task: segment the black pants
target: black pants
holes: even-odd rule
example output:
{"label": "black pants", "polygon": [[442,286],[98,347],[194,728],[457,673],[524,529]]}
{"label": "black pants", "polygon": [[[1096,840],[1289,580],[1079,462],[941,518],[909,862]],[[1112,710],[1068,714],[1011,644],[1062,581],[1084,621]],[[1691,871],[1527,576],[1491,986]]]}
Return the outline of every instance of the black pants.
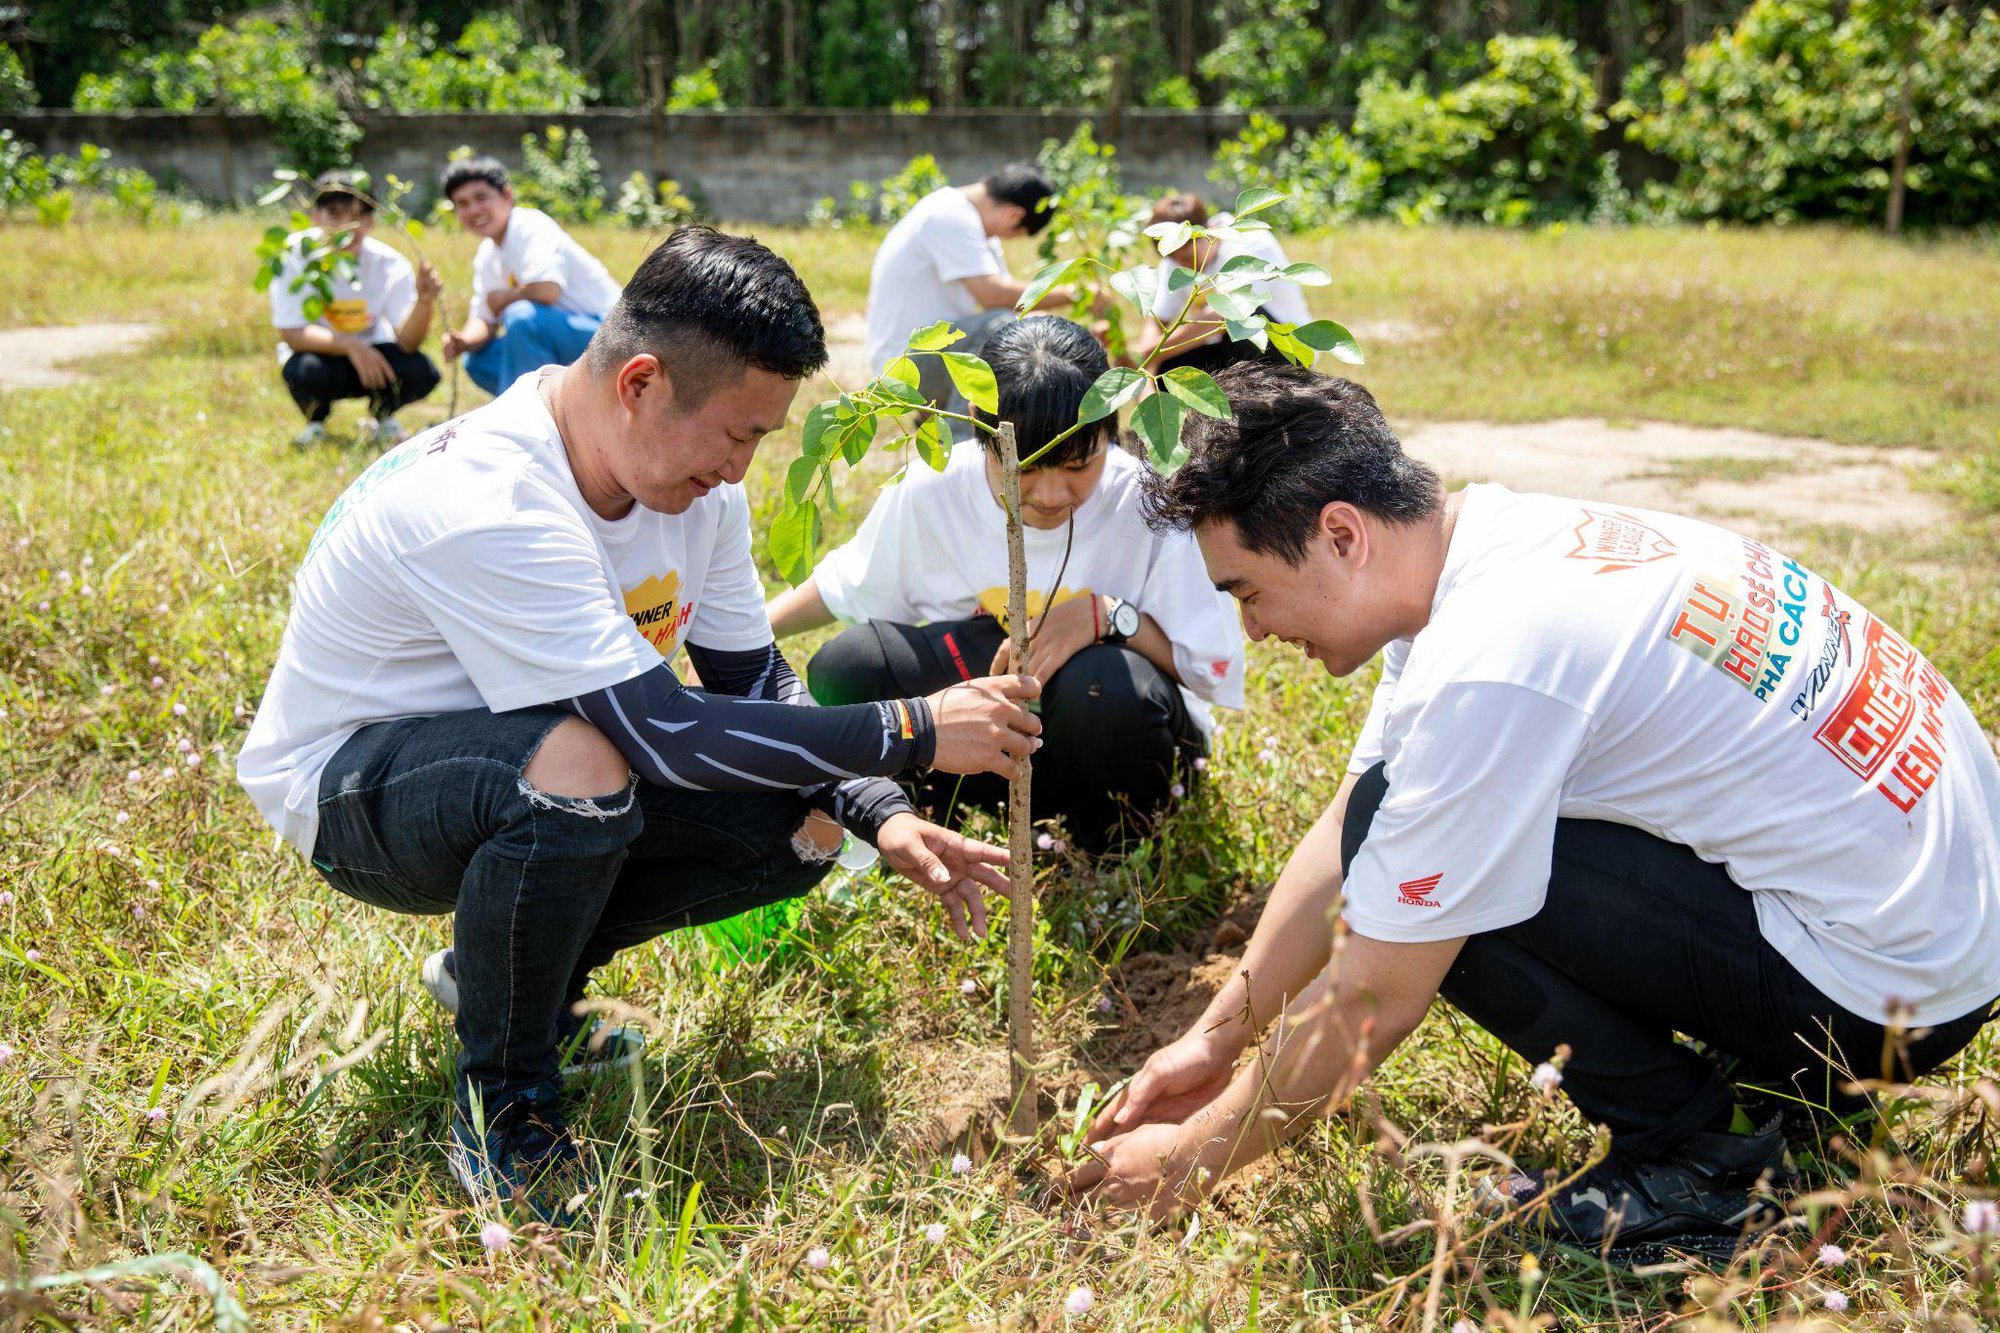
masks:
{"label": "black pants", "polygon": [[421,400],[435,390],[441,380],[436,366],[421,351],[405,351],[395,342],[376,343],[374,347],[388,362],[395,378],[379,389],[366,389],[349,357],[296,351],[283,365],[282,374],[295,402],[310,421],[326,421],[334,401],[351,398],[368,398],[374,416],[392,415],[403,406]]}
{"label": "black pants", "polygon": [[[1849,1079],[1888,1076],[1906,1081],[1931,1071],[1966,1047],[1987,1019],[1988,1006],[1928,1029],[1916,1029],[1894,1046],[1884,1026],[1854,1014],[1821,992],[1761,935],[1751,895],[1689,849],[1635,828],[1603,821],[1559,819],[1547,900],[1537,915],[1514,926],[1469,937],[1440,989],[1444,997],[1528,1062],[1546,1061],[1560,1043],[1572,1047],[1562,1086],[1586,1118],[1611,1127],[1617,1152],[1633,1160],[1654,1160],[1697,1131],[1727,1127],[1735,1100],[1732,1084],[1839,1115],[1864,1109],[1865,1099],[1838,1090]],[[1341,836],[1343,865],[1351,864],[1389,787],[1379,763],[1357,779]],[[1678,1031],[1701,1041],[1708,1055],[1674,1039]]]}
{"label": "black pants", "polygon": [[[1033,817],[1063,817],[1077,846],[1091,852],[1107,850],[1126,835],[1142,833],[1172,798],[1171,786],[1192,776],[1191,760],[1205,752],[1206,742],[1175,682],[1142,655],[1124,646],[1100,644],[1083,649],[1046,682],[1040,704],[1045,744],[1034,758]],[[826,644],[808,663],[808,687],[824,706],[929,694],[954,683],[984,675],[1006,634],[992,617],[917,626],[873,621],[851,627]],[[914,796],[936,819],[949,820],[954,806],[998,809],[1004,805],[1008,783],[996,776],[931,773],[919,781]]]}
{"label": "black pants", "polygon": [[639,782],[592,799],[545,795],[530,789],[521,774],[548,734],[570,714],[552,706],[497,714],[478,710],[380,723],[360,729],[336,752],[321,780],[313,864],[335,889],[378,908],[414,914],[454,913],[461,1099],[476,1091],[491,1105],[504,1094],[555,1080],[558,1022],[583,995],[588,976],[617,952],[671,931],[720,919],[805,893],[827,873],[830,863],[803,858],[792,840],[811,810],[797,792],[703,792]]}

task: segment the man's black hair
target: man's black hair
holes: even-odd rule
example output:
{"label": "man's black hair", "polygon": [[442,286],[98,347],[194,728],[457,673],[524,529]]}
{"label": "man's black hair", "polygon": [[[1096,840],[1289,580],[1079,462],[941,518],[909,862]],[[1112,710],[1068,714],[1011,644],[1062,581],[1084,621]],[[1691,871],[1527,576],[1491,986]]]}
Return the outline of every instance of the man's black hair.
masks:
{"label": "man's black hair", "polygon": [[752,238],[721,233],[709,226],[682,226],[645,257],[592,340],[586,353],[592,373],[608,374],[636,354],[651,353],[661,361],[672,381],[678,406],[695,408],[715,391],[735,382],[749,366],[799,381],[825,365],[827,358],[824,329],[810,292],[789,263]]}
{"label": "man's black hair", "polygon": [[441,194],[449,202],[455,190],[471,183],[483,182],[489,185],[497,192],[505,192],[509,186],[508,172],[501,162],[490,156],[478,156],[451,161],[441,175]]}
{"label": "man's black hair", "polygon": [[981,182],[989,197],[1001,203],[1019,206],[1025,210],[1023,226],[1028,234],[1037,235],[1047,227],[1053,216],[1055,189],[1037,163],[1029,159],[1008,163],[988,174]]}
{"label": "man's black hair", "polygon": [[[994,372],[998,390],[998,416],[973,408],[973,416],[992,425],[1003,419],[1014,423],[1018,455],[1025,460],[1075,423],[1086,390],[1109,368],[1105,348],[1083,327],[1063,317],[1040,315],[1021,319],[999,329],[986,341],[981,355]],[[1089,460],[1104,442],[1116,418],[1110,417],[1078,430],[1034,463],[1035,468],[1068,466]],[[996,447],[992,437],[981,433],[989,451]]]}
{"label": "man's black hair", "polygon": [[1223,420],[1192,414],[1181,432],[1188,460],[1172,475],[1149,477],[1144,511],[1157,530],[1190,530],[1204,521],[1229,520],[1244,548],[1300,564],[1326,504],[1343,501],[1385,522],[1406,526],[1436,516],[1444,500],[1439,476],[1430,466],[1405,454],[1370,393],[1357,383],[1288,364],[1254,361],[1231,366],[1214,377],[1231,404],[1232,416]]}
{"label": "man's black hair", "polygon": [[322,173],[315,179],[312,200],[312,207],[350,206],[361,215],[371,215],[376,211],[374,200],[365,187],[365,177],[360,173],[337,168]]}

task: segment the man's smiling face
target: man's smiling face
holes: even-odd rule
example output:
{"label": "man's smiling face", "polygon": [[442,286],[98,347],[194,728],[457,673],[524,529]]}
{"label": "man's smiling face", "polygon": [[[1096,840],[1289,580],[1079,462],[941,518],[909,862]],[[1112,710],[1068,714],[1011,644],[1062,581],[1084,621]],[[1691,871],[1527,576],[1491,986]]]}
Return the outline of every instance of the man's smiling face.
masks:
{"label": "man's smiling face", "polygon": [[1216,519],[1197,524],[1194,533],[1213,583],[1238,600],[1245,634],[1254,642],[1270,636],[1292,644],[1335,676],[1346,676],[1364,665],[1398,633],[1378,591],[1380,577],[1366,517],[1345,503],[1328,504],[1300,562],[1293,564],[1279,554],[1254,551],[1244,545],[1234,520]]}

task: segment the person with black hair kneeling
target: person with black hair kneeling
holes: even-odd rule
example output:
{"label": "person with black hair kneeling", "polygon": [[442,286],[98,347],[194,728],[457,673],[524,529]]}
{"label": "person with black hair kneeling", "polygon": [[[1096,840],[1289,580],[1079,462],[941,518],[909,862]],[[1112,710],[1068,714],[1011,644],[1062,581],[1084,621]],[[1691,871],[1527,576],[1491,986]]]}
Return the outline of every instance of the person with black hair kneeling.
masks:
{"label": "person with black hair kneeling", "polygon": [[[905,349],[914,331],[948,320],[967,335],[953,350],[977,354],[993,331],[1012,321],[1027,284],[1011,276],[1001,241],[1008,238],[1039,235],[1052,221],[1055,190],[1039,166],[1030,160],[1006,164],[971,185],[935,189],[889,229],[872,263],[867,308],[867,331],[870,375],[877,375]],[[957,411],[964,408],[938,357],[920,359],[920,389],[928,400]],[[1046,310],[1070,304],[1075,297],[1068,287],[1049,292],[1036,307]]]}
{"label": "person with black hair kneeling", "polygon": [[[825,875],[845,828],[875,843],[887,863],[939,898],[961,934],[984,929],[983,887],[1003,887],[1004,853],[921,820],[889,777],[915,767],[1007,774],[1036,745],[1035,682],[1017,676],[847,708],[815,708],[771,639],[741,482],[763,436],[782,427],[800,381],[825,363],[824,330],[807,291],[787,262],[752,240],[686,226],[646,257],[579,362],[523,376],[492,403],[404,443],[359,476],[323,519],[294,581],[294,608],[237,771],[260,811],[338,892],[392,912],[454,915],[454,947],[428,959],[421,980],[455,1017],[462,1048],[448,1161],[476,1201],[520,1195],[556,1221],[590,1180],[556,1103],[565,1075],[634,1047],[629,1034],[597,1029],[580,1006],[590,974],[624,948],[806,892]],[[670,664],[684,647],[703,684],[688,689]]]}
{"label": "person with black hair kneeling", "polygon": [[1476,484],[1448,493],[1431,467],[1405,454],[1366,388],[1295,367],[1246,362],[1217,376],[1233,414],[1189,419],[1186,464],[1149,491],[1148,513],[1164,531],[1195,534],[1211,578],[1240,601],[1247,635],[1291,642],[1337,677],[1382,658],[1381,676],[1337,794],[1286,863],[1237,971],[1183,1036],[1154,1054],[1099,1120],[1072,1188],[1162,1215],[1192,1201],[1344,1100],[1415,1031],[1440,996],[1511,1049],[1609,1135],[1609,1156],[1574,1174],[1559,1165],[1489,1177],[1483,1194],[1548,1239],[1634,1266],[1689,1251],[1723,1257],[1785,1216],[1768,1191],[1786,1179],[1786,1135],[1871,1116],[1859,1079],[1911,1080],[1939,1068],[1975,1039],[2000,995],[2000,766],[1978,720],[1948,680],[1887,620],[1763,541],[1679,516]]}
{"label": "person with black hair kneeling", "polygon": [[[855,537],[823,558],[810,580],[769,603],[773,630],[780,638],[839,619],[851,624],[808,663],[808,686],[823,704],[844,704],[934,690],[1014,668],[1041,681],[1045,747],[1035,765],[1035,817],[1062,816],[1080,849],[1098,851],[1147,826],[1206,751],[1211,706],[1242,706],[1242,636],[1227,598],[1210,586],[1190,537],[1150,533],[1139,509],[1146,464],[1113,443],[1113,419],[1079,430],[1022,473],[1022,501],[1032,639],[1027,663],[1012,663],[1004,625],[1008,568],[998,455],[988,441],[960,442],[942,474],[917,465],[881,495]],[[1020,455],[1027,458],[1075,422],[1084,391],[1107,368],[1106,353],[1084,328],[1064,318],[1035,315],[999,330],[984,350],[998,382],[1000,417],[1015,424]],[[923,782],[922,803],[947,823],[955,806],[999,807],[1007,785],[995,779],[931,777]]]}

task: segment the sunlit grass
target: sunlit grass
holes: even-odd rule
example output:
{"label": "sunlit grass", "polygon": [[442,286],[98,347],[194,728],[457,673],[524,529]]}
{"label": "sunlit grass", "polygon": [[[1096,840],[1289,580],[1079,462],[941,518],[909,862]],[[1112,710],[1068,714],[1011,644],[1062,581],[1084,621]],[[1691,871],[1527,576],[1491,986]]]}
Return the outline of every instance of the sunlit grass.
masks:
{"label": "sunlit grass", "polygon": [[[1443,1144],[1518,1121],[1521,1151],[1539,1159],[1584,1142],[1574,1117],[1535,1096],[1515,1059],[1442,1007],[1358,1103],[1204,1212],[1200,1233],[1153,1233],[1067,1218],[990,1146],[980,1114],[1005,1084],[1000,946],[961,950],[911,895],[872,879],[812,897],[769,957],[737,965],[691,935],[624,954],[599,990],[642,1011],[656,1035],[640,1079],[591,1087],[576,1116],[614,1172],[593,1232],[560,1242],[526,1230],[493,1252],[442,1166],[452,1035],[416,984],[416,961],[445,937],[441,921],[388,916],[339,898],[274,841],[228,776],[284,622],[290,574],[319,515],[370,456],[356,449],[297,454],[261,301],[249,288],[254,222],[225,218],[178,230],[12,228],[0,248],[0,325],[147,319],[168,332],[72,388],[0,394],[0,889],[0,1216],[0,1281],[182,1251],[213,1265],[262,1326],[327,1323],[487,1326],[1059,1326],[1072,1287],[1095,1289],[1091,1327],[1279,1326],[1340,1319],[1422,1327],[1435,1273],[1437,1323],[1545,1313],[1564,1326],[1659,1322],[1673,1308],[1756,1328],[1819,1312],[1837,1289],[1865,1326],[1999,1315],[1990,1253],[1959,1234],[1959,1206],[1994,1189],[1990,1103],[1973,1085],[2000,1072],[1988,1039],[1898,1125],[1906,1182],[1891,1192],[1854,1158],[1770,1253],[1722,1277],[1617,1279],[1570,1257],[1524,1272],[1520,1250],[1442,1206],[1446,1164],[1394,1139]],[[1371,347],[1365,378],[1394,418],[1656,417],[1927,447],[1985,486],[2000,413],[1991,367],[2000,258],[1978,242],[1902,246],[1837,232],[1572,232],[1556,235],[1367,228],[1293,243],[1337,278],[1312,296],[1322,314],[1431,331],[1417,341]],[[1218,920],[1256,897],[1338,781],[1368,683],[1335,681],[1268,644],[1253,649],[1250,709],[1226,723],[1201,798],[1157,843],[1118,868],[1050,865],[1037,979],[1056,1096],[1068,1104],[1090,1068],[1113,1077],[1141,1047],[1122,999],[1141,965],[1174,977],[1199,962]],[[1991,524],[1973,506],[1960,526],[1916,542],[1834,532],[1798,534],[1790,547],[1902,628],[1958,683],[1989,731],[2000,728],[2000,581]],[[200,1322],[210,1305],[198,1284],[138,1276],[9,1301],[94,1326]],[[831,316],[859,313],[874,236],[762,229],[799,267]],[[470,245],[442,230],[428,238],[462,311]],[[642,254],[645,237],[605,227],[587,235],[620,273]],[[771,496],[796,428],[760,456],[752,497]],[[1829,1241],[1846,1250],[1838,1269],[1812,1260]]]}

